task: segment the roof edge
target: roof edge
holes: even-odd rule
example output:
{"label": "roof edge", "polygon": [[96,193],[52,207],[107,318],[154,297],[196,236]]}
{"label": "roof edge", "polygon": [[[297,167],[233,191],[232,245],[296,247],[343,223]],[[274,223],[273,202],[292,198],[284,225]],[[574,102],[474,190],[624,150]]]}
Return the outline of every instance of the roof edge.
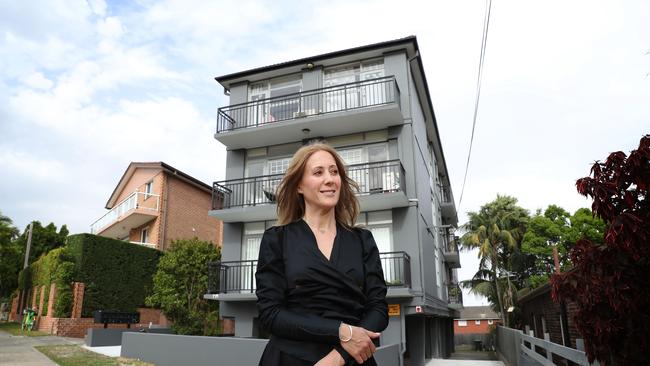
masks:
{"label": "roof edge", "polygon": [[316,61],[326,59],[333,58],[355,53],[361,52],[393,46],[404,43],[414,43],[416,50],[417,46],[416,36],[412,35],[403,38],[367,45],[355,47],[303,58],[256,68],[215,77],[214,79],[221,84],[229,80],[239,78],[257,73],[266,72]]}

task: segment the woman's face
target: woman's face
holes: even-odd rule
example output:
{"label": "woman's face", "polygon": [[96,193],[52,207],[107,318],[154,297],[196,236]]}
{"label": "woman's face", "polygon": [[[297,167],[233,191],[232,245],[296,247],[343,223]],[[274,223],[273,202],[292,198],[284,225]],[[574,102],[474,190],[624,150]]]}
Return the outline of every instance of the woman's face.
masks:
{"label": "woman's face", "polygon": [[336,162],[332,155],[329,152],[320,150],[316,152],[307,160],[301,181],[298,187],[298,192],[302,194],[304,198],[306,207],[310,207],[313,209],[328,210],[334,208],[338,202],[340,193],[341,180]]}

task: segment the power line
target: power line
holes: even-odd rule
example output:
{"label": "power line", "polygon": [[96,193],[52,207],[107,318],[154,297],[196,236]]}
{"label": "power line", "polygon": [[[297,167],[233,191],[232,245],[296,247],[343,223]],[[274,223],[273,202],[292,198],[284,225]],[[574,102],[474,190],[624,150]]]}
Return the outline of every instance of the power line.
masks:
{"label": "power line", "polygon": [[492,0],[486,0],[486,12],[484,18],[483,32],[481,48],[479,61],[476,92],[475,105],[473,117],[473,122],[471,135],[468,155],[466,164],[466,168],[464,176],[458,208],[460,208],[464,192],[472,149],[479,103],[483,69],[489,26]]}

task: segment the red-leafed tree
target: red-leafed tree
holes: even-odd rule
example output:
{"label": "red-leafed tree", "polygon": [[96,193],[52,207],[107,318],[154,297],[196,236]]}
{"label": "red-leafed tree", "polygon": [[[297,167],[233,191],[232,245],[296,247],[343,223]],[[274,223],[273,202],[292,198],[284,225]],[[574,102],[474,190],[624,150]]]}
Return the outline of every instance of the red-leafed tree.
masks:
{"label": "red-leafed tree", "polygon": [[580,194],[593,198],[592,212],[607,223],[603,244],[596,244],[586,239],[578,240],[570,255],[575,268],[571,271],[551,277],[553,300],[573,300],[578,308],[574,321],[585,342],[585,350],[590,361],[597,359],[603,365],[647,365],[650,346],[650,284],[650,205],[649,197],[650,179],[650,135],[645,135],[640,141],[638,149],[632,151],[629,156],[620,151],[610,154],[605,162],[596,162],[591,169],[591,176],[580,179],[575,183]]}

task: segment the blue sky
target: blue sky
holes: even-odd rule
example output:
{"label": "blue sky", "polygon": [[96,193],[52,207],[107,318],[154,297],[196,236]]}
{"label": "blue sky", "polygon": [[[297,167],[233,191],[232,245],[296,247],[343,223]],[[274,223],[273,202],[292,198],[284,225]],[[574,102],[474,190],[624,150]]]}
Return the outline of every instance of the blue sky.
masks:
{"label": "blue sky", "polygon": [[[163,161],[207,183],[224,178],[225,148],[213,139],[216,109],[228,103],[220,86],[212,79],[216,76],[350,47],[417,35],[457,204],[461,188],[470,134],[484,9],[484,1],[174,1],[16,1],[0,0],[0,210],[22,229],[31,219],[68,225],[72,232],[84,232],[105,211],[104,204],[130,161]],[[513,1],[494,1],[485,64],[481,102],[468,181],[458,218],[464,223],[467,211],[476,210],[499,193],[513,195],[530,211],[556,203],[571,211],[591,204],[575,193],[574,180],[589,173],[590,163],[616,150],[630,151],[644,133],[650,133],[650,21],[649,1]],[[459,278],[468,278],[476,269],[475,253],[465,253]],[[469,306],[479,300],[465,298]]]}

